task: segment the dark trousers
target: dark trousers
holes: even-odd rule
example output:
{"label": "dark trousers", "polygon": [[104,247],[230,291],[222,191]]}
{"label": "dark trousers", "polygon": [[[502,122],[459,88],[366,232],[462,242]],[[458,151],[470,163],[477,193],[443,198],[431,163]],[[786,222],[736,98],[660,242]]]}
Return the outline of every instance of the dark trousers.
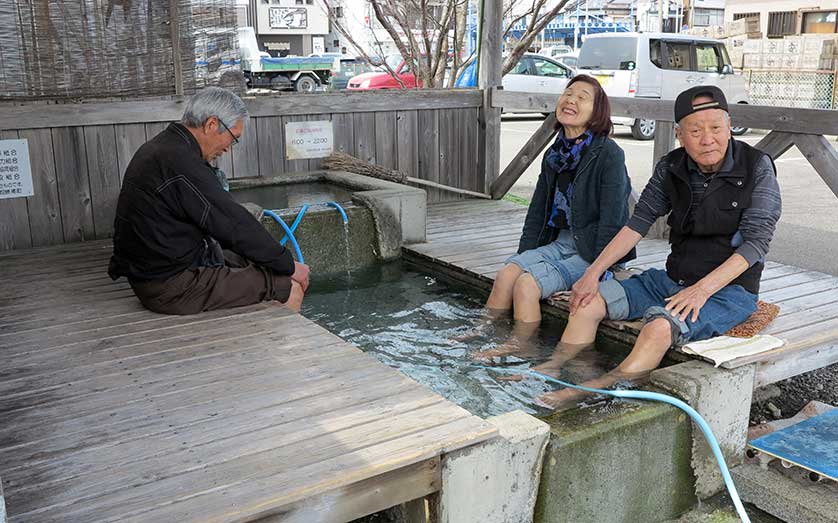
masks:
{"label": "dark trousers", "polygon": [[224,251],[225,265],[220,267],[205,267],[190,269],[164,280],[140,281],[130,281],[131,287],[143,305],[149,310],[163,314],[186,315],[206,311],[238,307],[269,300],[287,302],[291,289],[291,277],[275,275],[270,269],[256,265],[232,252]]}

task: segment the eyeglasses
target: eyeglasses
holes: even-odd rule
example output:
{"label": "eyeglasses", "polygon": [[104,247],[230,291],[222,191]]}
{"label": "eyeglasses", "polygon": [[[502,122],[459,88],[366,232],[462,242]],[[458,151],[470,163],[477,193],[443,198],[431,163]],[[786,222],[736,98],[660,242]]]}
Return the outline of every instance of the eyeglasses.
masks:
{"label": "eyeglasses", "polygon": [[233,141],[232,144],[235,145],[239,143],[239,142],[238,138],[234,135],[230,129],[220,118],[216,117],[218,121],[227,131],[231,136]]}

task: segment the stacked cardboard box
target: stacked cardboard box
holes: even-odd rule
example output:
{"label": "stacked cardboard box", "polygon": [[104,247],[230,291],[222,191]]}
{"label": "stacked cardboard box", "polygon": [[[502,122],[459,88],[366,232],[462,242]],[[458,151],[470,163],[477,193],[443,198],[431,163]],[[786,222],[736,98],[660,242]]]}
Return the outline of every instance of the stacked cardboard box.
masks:
{"label": "stacked cardboard box", "polygon": [[689,29],[684,32],[687,34],[707,38],[714,38],[721,39],[725,37],[725,28],[722,26],[707,26],[705,27],[694,27]]}
{"label": "stacked cardboard box", "polygon": [[[739,44],[737,37],[725,39],[729,54],[731,49],[742,48],[741,64],[744,69],[799,70],[834,70],[838,65],[838,37],[834,35],[803,35],[801,36],[788,36],[783,39],[763,39],[757,40],[747,39]],[[738,53],[731,53],[731,59],[735,67],[738,67]],[[737,54],[737,60],[734,60],[734,54]]]}
{"label": "stacked cardboard box", "polygon": [[747,35],[752,38],[757,38],[761,37],[759,22],[759,18],[745,18],[739,20],[733,21],[725,24],[724,29],[724,35],[727,37],[742,35]]}

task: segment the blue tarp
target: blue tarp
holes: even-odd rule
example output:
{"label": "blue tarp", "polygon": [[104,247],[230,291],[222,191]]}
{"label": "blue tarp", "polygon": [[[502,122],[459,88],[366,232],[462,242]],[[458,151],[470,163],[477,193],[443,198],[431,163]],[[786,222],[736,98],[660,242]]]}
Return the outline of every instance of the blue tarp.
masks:
{"label": "blue tarp", "polygon": [[461,72],[455,83],[455,87],[462,88],[477,87],[477,61],[475,60]]}

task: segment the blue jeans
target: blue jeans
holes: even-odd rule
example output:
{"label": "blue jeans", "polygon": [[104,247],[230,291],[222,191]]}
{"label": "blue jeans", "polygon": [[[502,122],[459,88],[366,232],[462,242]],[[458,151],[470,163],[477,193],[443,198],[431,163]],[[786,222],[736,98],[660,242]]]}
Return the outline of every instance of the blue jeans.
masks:
{"label": "blue jeans", "polygon": [[610,280],[600,283],[599,290],[606,303],[609,319],[618,320],[632,320],[643,318],[645,323],[660,317],[666,318],[672,326],[673,344],[679,345],[692,341],[702,340],[723,334],[733,327],[745,321],[756,309],[757,296],[749,292],[739,285],[728,285],[711,296],[699,311],[699,318],[692,322],[692,314],[684,322],[665,310],[666,298],[673,296],[686,287],[677,284],[661,269],[650,269],[623,281]]}
{"label": "blue jeans", "polygon": [[572,286],[584,273],[590,264],[580,257],[577,253],[575,242],[569,230],[561,230],[558,238],[549,244],[513,256],[506,260],[506,264],[515,264],[524,271],[532,275],[541,290],[541,298],[545,299],[556,292],[570,290]]}

